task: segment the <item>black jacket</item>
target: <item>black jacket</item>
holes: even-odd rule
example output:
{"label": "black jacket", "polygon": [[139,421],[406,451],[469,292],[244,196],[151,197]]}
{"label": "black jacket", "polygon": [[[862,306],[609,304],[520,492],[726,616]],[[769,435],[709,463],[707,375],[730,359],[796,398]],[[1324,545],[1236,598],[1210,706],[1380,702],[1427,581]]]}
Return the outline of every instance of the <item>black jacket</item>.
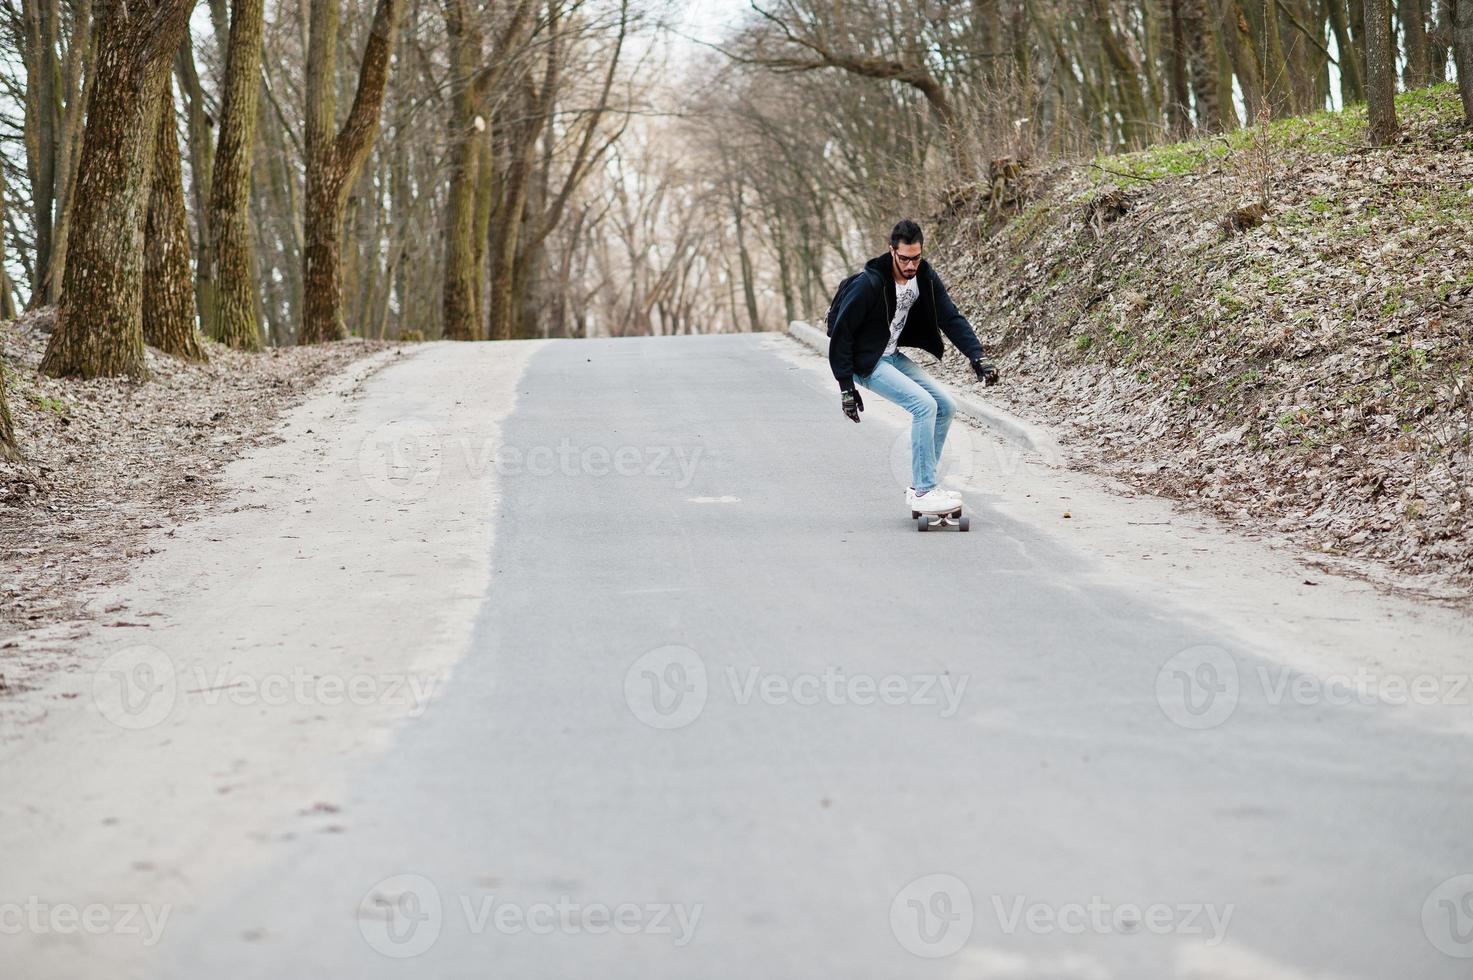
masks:
{"label": "black jacket", "polygon": [[[853,375],[865,376],[873,372],[887,345],[896,302],[896,291],[891,255],[887,252],[868,261],[865,268],[877,274],[882,287],[875,287],[875,275],[862,276],[844,298],[836,312],[834,328],[829,347],[831,369],[842,391],[854,388]],[[970,361],[983,356],[982,346],[966,318],[957,310],[940,278],[926,260],[922,258],[917,275],[919,295],[908,314],[896,347],[916,347],[940,359],[944,352],[942,331]]]}

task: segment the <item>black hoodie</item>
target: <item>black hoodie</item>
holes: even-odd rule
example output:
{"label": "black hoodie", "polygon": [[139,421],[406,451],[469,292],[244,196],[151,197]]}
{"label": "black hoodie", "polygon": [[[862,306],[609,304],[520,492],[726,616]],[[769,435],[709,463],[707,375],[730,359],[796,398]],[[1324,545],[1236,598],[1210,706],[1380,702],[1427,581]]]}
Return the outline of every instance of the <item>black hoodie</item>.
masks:
{"label": "black hoodie", "polygon": [[[868,261],[865,268],[878,275],[861,276],[839,304],[829,347],[831,369],[842,391],[854,388],[853,375],[866,376],[873,372],[889,342],[890,324],[895,312],[896,292],[891,254],[887,252]],[[957,310],[940,278],[926,260],[922,258],[917,275],[919,296],[911,308],[896,347],[917,347],[940,359],[944,352],[942,331],[970,361],[983,357],[982,346],[966,318]],[[882,286],[874,285],[877,277]]]}

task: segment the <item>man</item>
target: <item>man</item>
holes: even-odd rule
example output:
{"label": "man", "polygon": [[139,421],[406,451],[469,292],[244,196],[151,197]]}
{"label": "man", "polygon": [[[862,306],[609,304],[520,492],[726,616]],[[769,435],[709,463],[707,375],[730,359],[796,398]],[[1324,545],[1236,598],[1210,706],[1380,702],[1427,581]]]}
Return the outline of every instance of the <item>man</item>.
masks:
{"label": "man", "polygon": [[923,235],[918,223],[907,219],[896,224],[890,236],[890,251],[867,262],[862,274],[840,292],[832,318],[829,358],[832,371],[840,386],[843,412],[857,424],[864,407],[855,382],[905,408],[912,415],[912,484],[906,495],[912,511],[927,514],[949,513],[960,508],[960,496],[937,486],[936,470],[955,407],[946,391],[898,348],[915,346],[941,358],[944,352],[942,331],[968,359],[979,380],[988,386],[998,381],[998,370],[984,358],[982,346],[966,318],[956,308],[932,266],[922,257]]}

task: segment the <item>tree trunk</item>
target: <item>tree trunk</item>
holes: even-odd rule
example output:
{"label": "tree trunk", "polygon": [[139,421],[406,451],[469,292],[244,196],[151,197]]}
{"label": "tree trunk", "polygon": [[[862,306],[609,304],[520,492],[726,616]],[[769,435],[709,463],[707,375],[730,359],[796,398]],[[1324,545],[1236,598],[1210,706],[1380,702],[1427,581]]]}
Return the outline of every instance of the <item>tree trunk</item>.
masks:
{"label": "tree trunk", "polygon": [[13,422],[9,411],[5,393],[5,371],[3,359],[0,359],[0,460],[15,462],[21,461],[22,455],[14,433]]}
{"label": "tree trunk", "polygon": [[1452,11],[1452,42],[1459,90],[1465,114],[1466,125],[1473,126],[1473,0],[1457,0]]}
{"label": "tree trunk", "polygon": [[1029,28],[1029,5],[1018,1],[1013,7],[1009,30],[1012,48],[1012,60],[1011,64],[1013,83],[1010,87],[1011,108],[1016,111],[1031,103],[1033,96],[1032,68],[1030,59]]}
{"label": "tree trunk", "polygon": [[1229,0],[1224,6],[1223,36],[1242,92],[1246,116],[1245,123],[1251,125],[1258,123],[1267,111],[1267,100],[1262,78],[1263,67],[1260,62],[1257,45],[1253,41],[1251,28],[1241,4],[1236,0]]}
{"label": "tree trunk", "polygon": [[348,189],[356,178],[379,127],[379,112],[383,101],[402,0],[378,0],[370,35],[363,57],[353,106],[341,129],[336,131],[336,51],[340,13],[339,0],[311,0],[306,100],[307,104],[306,178],[303,318],[298,342],[304,344],[341,339],[347,336],[342,310],[341,236]]}
{"label": "tree trunk", "polygon": [[1169,0],[1169,96],[1167,100],[1167,119],[1171,134],[1179,140],[1190,130],[1190,97],[1188,85],[1186,26],[1183,8],[1186,0]]}
{"label": "tree trunk", "polygon": [[481,41],[466,18],[462,0],[445,0],[444,12],[450,49],[451,76],[448,191],[444,221],[446,249],[443,291],[443,337],[453,340],[475,340],[480,338],[476,301],[480,277],[475,239],[477,192],[479,181],[481,132],[486,126],[479,114],[473,77],[481,57]]}
{"label": "tree trunk", "polygon": [[971,31],[977,55],[982,63],[981,77],[987,88],[989,98],[996,98],[999,84],[1003,76],[1003,29],[999,0],[972,0]]}
{"label": "tree trunk", "polygon": [[147,217],[145,244],[145,276],[143,290],[143,336],[146,343],[168,354],[197,361],[208,360],[195,327],[195,307],[191,269],[191,248],[185,203],[172,86],[166,72],[158,115],[155,157]]}
{"label": "tree trunk", "polygon": [[1207,0],[1181,0],[1181,15],[1187,65],[1191,89],[1195,99],[1197,127],[1208,133],[1221,132],[1224,128],[1217,67],[1217,48],[1214,31],[1204,9]]}
{"label": "tree trunk", "polygon": [[1302,0],[1266,0],[1266,7],[1276,12],[1275,23],[1280,41],[1280,55],[1285,63],[1284,73],[1288,78],[1292,112],[1304,114],[1323,107],[1323,103],[1316,101],[1318,88],[1316,80],[1320,39],[1312,36],[1309,22],[1311,18]]}
{"label": "tree trunk", "polygon": [[475,199],[474,223],[472,232],[474,281],[473,299],[474,303],[475,329],[477,336],[489,336],[489,280],[487,270],[487,251],[491,238],[491,224],[496,195],[496,180],[493,131],[494,116],[487,115],[485,131],[478,135],[478,166]]}
{"label": "tree trunk", "polygon": [[515,261],[530,178],[531,165],[524,152],[514,145],[502,205],[498,208],[492,235],[490,308],[489,313],[489,337],[494,340],[515,339],[517,318],[514,291]]}
{"label": "tree trunk", "polygon": [[1398,0],[1397,17],[1401,25],[1406,57],[1404,80],[1408,89],[1425,87],[1431,83],[1430,51],[1425,17],[1421,0]]}
{"label": "tree trunk", "polygon": [[213,236],[210,225],[210,207],[214,161],[214,121],[206,111],[204,94],[194,57],[192,40],[187,34],[176,57],[175,71],[186,106],[189,155],[191,172],[191,194],[198,247],[196,259],[195,290],[199,322],[207,327],[214,320],[215,292],[215,266],[212,249]]}
{"label": "tree trunk", "polygon": [[1253,5],[1252,27],[1270,115],[1274,120],[1294,114],[1296,101],[1293,85],[1295,74],[1285,54],[1280,27],[1280,18],[1276,0],[1257,0]]}
{"label": "tree trunk", "polygon": [[1121,109],[1125,142],[1132,147],[1143,146],[1151,140],[1151,122],[1140,85],[1141,69],[1113,27],[1109,0],[1090,0],[1094,23],[1105,55],[1114,74],[1114,80],[1122,101]]}
{"label": "tree trunk", "polygon": [[6,181],[3,168],[0,168],[0,323],[15,319],[18,314],[12,283],[5,267],[5,237],[7,196]]}
{"label": "tree trunk", "polygon": [[1449,80],[1447,76],[1447,65],[1452,37],[1451,0],[1439,0],[1436,6],[1435,15],[1429,19],[1429,41],[1431,77],[1431,84],[1442,84]]}
{"label": "tree trunk", "polygon": [[1395,139],[1398,129],[1395,107],[1396,80],[1394,47],[1391,34],[1388,0],[1364,0],[1368,109],[1368,117],[1370,138],[1375,145],[1387,145]]}
{"label": "tree trunk", "polygon": [[[24,45],[22,53],[26,77],[25,104],[25,126],[28,171],[33,209],[32,220],[35,231],[36,269],[45,270],[51,262],[53,245],[55,190],[56,186],[59,96],[56,90],[60,72],[56,57],[60,15],[58,0],[27,0],[21,4]],[[43,282],[38,292],[45,295]]]}
{"label": "tree trunk", "polygon": [[548,36],[541,89],[537,90],[530,79],[524,79],[522,105],[525,114],[520,124],[509,124],[506,136],[507,170],[503,189],[492,227],[489,334],[492,340],[514,339],[519,331],[515,288],[515,269],[534,164],[533,157],[539,136],[550,117],[560,79],[562,53],[560,27],[561,6],[555,2],[549,7]]}
{"label": "tree trunk", "polygon": [[[1238,129],[1241,125],[1234,97],[1235,63],[1228,46],[1233,43],[1234,36],[1223,30],[1224,20],[1214,12],[1212,28],[1218,82],[1219,106],[1225,132]],[[1210,5],[1217,0],[1206,0]]]}
{"label": "tree trunk", "polygon": [[1340,84],[1342,105],[1347,106],[1364,101],[1364,86],[1362,68],[1362,53],[1352,39],[1345,5],[1348,0],[1326,0],[1331,28],[1334,34],[1339,55]]}
{"label": "tree trunk", "polygon": [[746,239],[744,202],[745,186],[738,177],[729,191],[734,232],[736,240],[745,306],[750,330],[755,333],[761,330],[758,304],[756,294],[755,271]]}
{"label": "tree trunk", "polygon": [[[72,8],[72,30],[60,86],[49,86],[50,98],[65,98],[65,112],[59,104],[53,106],[51,133],[49,193],[52,202],[46,208],[45,224],[49,229],[48,254],[44,262],[37,261],[29,306],[51,305],[59,301],[67,252],[73,201],[81,150],[85,103],[90,96],[92,77],[88,74],[84,88],[84,65],[91,63],[93,37],[92,0],[79,0]],[[53,54],[43,59],[55,74],[59,64]],[[53,36],[51,42],[53,49],[57,38]]]}
{"label": "tree trunk", "polygon": [[97,28],[96,51],[57,323],[40,368],[54,376],[146,376],[142,327],[143,237],[157,135],[157,117],[172,55],[183,37],[192,0],[159,0],[152,4],[107,3]]}
{"label": "tree trunk", "polygon": [[233,0],[220,117],[219,137],[213,169],[209,220],[216,277],[214,306],[208,327],[210,336],[234,348],[258,351],[262,345],[256,311],[258,297],[250,215],[252,175],[261,73],[264,0]]}

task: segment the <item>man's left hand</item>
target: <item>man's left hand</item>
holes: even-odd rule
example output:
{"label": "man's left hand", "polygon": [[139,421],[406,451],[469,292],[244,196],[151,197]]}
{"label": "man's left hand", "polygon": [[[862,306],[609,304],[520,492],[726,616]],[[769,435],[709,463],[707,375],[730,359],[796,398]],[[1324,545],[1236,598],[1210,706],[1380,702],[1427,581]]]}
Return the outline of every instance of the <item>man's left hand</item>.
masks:
{"label": "man's left hand", "polygon": [[994,365],[982,358],[971,360],[971,365],[979,380],[986,386],[996,385],[1000,377],[997,369]]}

